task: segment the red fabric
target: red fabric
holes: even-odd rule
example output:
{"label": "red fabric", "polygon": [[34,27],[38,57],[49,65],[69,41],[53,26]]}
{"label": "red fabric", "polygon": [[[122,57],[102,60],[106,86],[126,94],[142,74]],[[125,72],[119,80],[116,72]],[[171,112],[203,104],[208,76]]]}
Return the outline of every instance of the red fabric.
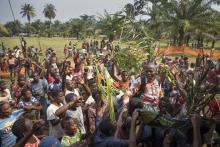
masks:
{"label": "red fabric", "polygon": [[47,78],[48,84],[49,84],[54,82],[55,80],[52,76],[48,76],[48,80]]}
{"label": "red fabric", "polygon": [[213,117],[214,116],[219,112],[219,102],[218,102],[214,99],[212,100],[210,100],[209,105],[211,109]]}

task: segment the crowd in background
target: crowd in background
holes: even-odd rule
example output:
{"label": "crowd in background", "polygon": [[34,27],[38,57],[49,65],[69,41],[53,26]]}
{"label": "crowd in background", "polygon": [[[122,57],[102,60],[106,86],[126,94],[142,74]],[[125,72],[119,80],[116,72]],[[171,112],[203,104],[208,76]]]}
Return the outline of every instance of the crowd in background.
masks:
{"label": "crowd in background", "polygon": [[[143,64],[141,73],[130,73],[117,67],[117,64],[111,56],[112,52],[119,50],[118,46],[113,46],[112,40],[106,42],[104,39],[100,42],[95,40],[89,42],[85,41],[82,44],[82,49],[78,49],[71,41],[65,46],[63,51],[65,58],[62,62],[56,54],[56,50],[52,48],[46,49],[45,60],[43,63],[39,63],[38,49],[33,46],[27,47],[26,41],[22,38],[22,49],[17,46],[12,49],[5,49],[5,53],[2,55],[0,63],[1,72],[10,71],[10,80],[2,78],[0,82],[0,146],[5,147],[19,147],[23,146],[28,147],[82,146],[106,147],[134,147],[139,146],[144,147],[148,146],[157,147],[163,146],[180,147],[184,147],[188,146],[199,147],[205,144],[208,146],[219,146],[219,141],[218,136],[220,132],[219,111],[219,102],[216,100],[211,100],[207,107],[207,115],[211,119],[206,122],[202,121],[201,115],[195,114],[189,116],[186,112],[186,103],[177,85],[169,80],[165,76],[160,74],[161,65],[166,65],[171,71],[175,68],[182,77],[182,83],[186,84],[183,77],[190,74],[194,76],[203,68],[210,67],[205,80],[205,85],[214,84],[220,73],[219,61],[214,61],[207,55],[198,55],[195,62],[189,61],[188,57],[181,56],[174,59],[163,56],[161,61],[150,63],[147,62]],[[142,121],[139,111],[140,109],[155,112],[167,118],[176,119],[188,119],[187,129],[181,132],[178,128],[165,128],[161,126],[155,126]],[[105,86],[104,75],[98,76],[97,71],[97,66],[105,66],[113,81],[112,86],[119,91],[113,96],[114,105],[115,121],[111,120],[108,102],[106,102],[100,89],[98,81],[101,79],[101,84]],[[24,47],[26,55],[22,60],[19,55],[24,53]]]}

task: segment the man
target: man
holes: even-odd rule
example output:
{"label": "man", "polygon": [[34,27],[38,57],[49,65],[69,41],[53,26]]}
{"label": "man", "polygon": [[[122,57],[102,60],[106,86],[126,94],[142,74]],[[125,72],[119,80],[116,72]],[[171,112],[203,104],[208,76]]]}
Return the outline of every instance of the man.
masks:
{"label": "man", "polygon": [[144,104],[144,106],[145,108],[151,110],[156,111],[160,110],[158,108],[160,94],[161,92],[161,88],[157,79],[156,78],[156,65],[152,63],[147,63],[149,64],[144,65],[143,73],[142,77],[139,77],[134,83],[131,87],[131,92],[132,90],[133,95],[140,98]]}
{"label": "man", "polygon": [[13,134],[11,130],[11,128],[14,122],[22,115],[24,111],[22,110],[21,109],[16,111],[12,112],[11,106],[10,106],[9,102],[5,101],[1,101],[0,104],[0,146],[3,147],[12,147],[16,142],[16,138]]}
{"label": "man", "polygon": [[52,76],[54,78],[54,82],[53,82],[49,84],[49,88],[50,92],[60,90],[62,90],[62,85],[61,78],[59,74],[60,73],[53,73]]}
{"label": "man", "polygon": [[79,91],[76,87],[75,85],[77,84],[73,82],[75,81],[66,80],[66,88],[65,95],[70,94],[68,93],[73,93],[78,96],[79,96]]}
{"label": "man", "polygon": [[40,79],[40,77],[38,73],[36,72],[34,72],[33,75],[33,82],[31,82],[31,86],[32,92],[34,97],[38,99],[42,107],[42,111],[41,112],[42,116],[44,119],[45,121],[46,119],[46,113],[47,105],[47,101],[45,97],[45,95],[47,92],[48,88],[48,84],[46,80],[44,79]]}

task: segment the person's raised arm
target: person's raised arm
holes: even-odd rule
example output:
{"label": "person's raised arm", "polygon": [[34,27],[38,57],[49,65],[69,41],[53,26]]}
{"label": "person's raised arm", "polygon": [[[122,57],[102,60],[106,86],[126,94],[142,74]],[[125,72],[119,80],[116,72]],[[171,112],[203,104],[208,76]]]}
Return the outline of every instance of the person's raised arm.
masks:
{"label": "person's raised arm", "polygon": [[56,109],[55,115],[59,117],[60,117],[64,116],[62,115],[65,114],[68,109],[72,107],[72,106],[76,103],[72,101],[64,105],[57,110]]}
{"label": "person's raised arm", "polygon": [[115,67],[116,69],[115,64],[113,61],[111,73],[111,77],[116,81],[120,81],[120,80],[116,75],[115,70],[116,72]]}
{"label": "person's raised arm", "polygon": [[79,83],[84,87],[86,92],[88,96],[86,99],[85,97],[85,101],[86,101],[91,94],[92,94],[90,88],[89,87],[85,82],[83,78],[81,78],[80,80],[79,78]]}

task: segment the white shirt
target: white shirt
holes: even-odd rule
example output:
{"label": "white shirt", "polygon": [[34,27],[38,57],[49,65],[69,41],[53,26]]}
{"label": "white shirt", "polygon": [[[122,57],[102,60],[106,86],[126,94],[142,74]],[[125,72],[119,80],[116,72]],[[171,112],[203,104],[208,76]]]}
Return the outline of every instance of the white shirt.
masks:
{"label": "white shirt", "polygon": [[66,75],[66,80],[68,80],[72,81],[73,77],[72,73],[71,75]]}
{"label": "white shirt", "polygon": [[64,105],[60,104],[60,106],[57,106],[53,104],[51,104],[47,109],[47,119],[49,122],[49,136],[53,136],[57,138],[59,138],[63,137],[64,133],[64,132],[59,122],[57,125],[53,126],[50,121],[51,120],[58,119],[60,118],[55,115],[56,110],[57,110],[62,106]]}

